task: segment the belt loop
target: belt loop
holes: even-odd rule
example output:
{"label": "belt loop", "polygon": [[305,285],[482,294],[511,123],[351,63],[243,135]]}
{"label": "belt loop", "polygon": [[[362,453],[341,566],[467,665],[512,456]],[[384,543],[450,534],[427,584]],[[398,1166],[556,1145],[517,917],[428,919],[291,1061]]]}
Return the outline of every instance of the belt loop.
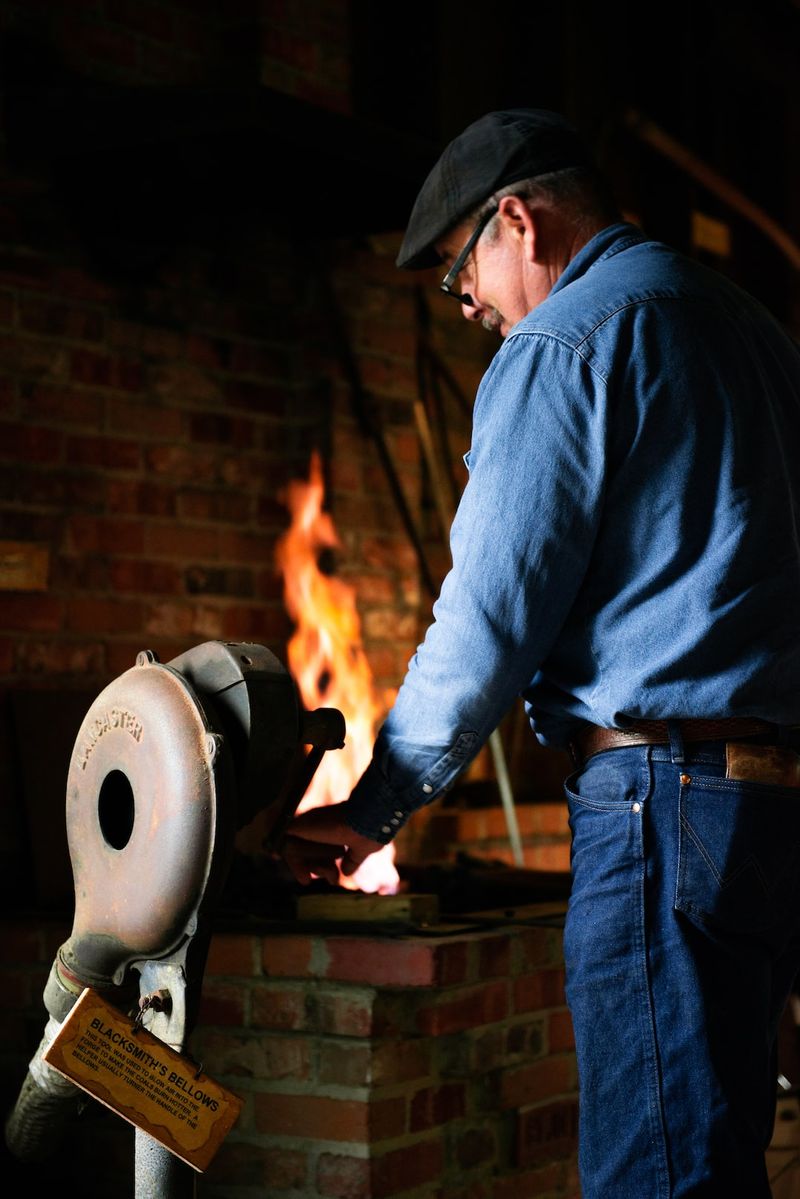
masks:
{"label": "belt loop", "polygon": [[685,760],[684,742],[680,722],[673,720],[667,722],[667,727],[669,736],[670,752],[672,763],[682,764]]}

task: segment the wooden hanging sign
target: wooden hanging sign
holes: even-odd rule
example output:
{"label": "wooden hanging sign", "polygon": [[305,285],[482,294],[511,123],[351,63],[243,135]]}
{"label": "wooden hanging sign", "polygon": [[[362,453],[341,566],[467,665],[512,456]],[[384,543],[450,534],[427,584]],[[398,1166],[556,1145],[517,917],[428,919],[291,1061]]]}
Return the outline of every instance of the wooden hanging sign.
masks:
{"label": "wooden hanging sign", "polygon": [[155,1139],[200,1173],[206,1169],[241,1112],[242,1100],[199,1070],[196,1064],[142,1028],[134,1030],[132,1019],[108,1003],[98,992],[86,987],[44,1055],[45,1062],[122,1117]]}

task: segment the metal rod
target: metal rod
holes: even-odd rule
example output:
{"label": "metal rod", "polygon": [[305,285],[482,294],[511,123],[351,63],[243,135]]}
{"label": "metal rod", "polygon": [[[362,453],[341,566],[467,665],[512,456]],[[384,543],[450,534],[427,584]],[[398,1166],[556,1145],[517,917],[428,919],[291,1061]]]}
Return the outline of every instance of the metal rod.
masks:
{"label": "metal rod", "polygon": [[135,1199],[193,1199],[196,1194],[196,1172],[187,1164],[141,1129],[135,1128]]}
{"label": "metal rod", "polygon": [[430,426],[424,406],[418,399],[414,404],[414,415],[418,433],[428,468],[434,495],[435,502],[440,522],[443,540],[449,545],[449,532],[453,518],[453,513],[448,504],[445,496],[444,487],[433,443]]}
{"label": "metal rod", "polygon": [[489,739],[498,785],[500,792],[510,842],[515,865],[524,866],[524,856],[514,802],[513,793],[507,768],[503,744],[500,736],[499,729],[495,729]]}
{"label": "metal rod", "polygon": [[373,440],[407,534],[415,550],[421,574],[429,593],[434,597],[438,594],[423,548],[412,518],[399,478],[375,414],[371,409],[356,360],[344,330],[343,318],[333,288],[327,275],[320,271],[319,277],[325,296],[329,324],[332,330],[341,362],[349,382],[354,411],[362,432]]}

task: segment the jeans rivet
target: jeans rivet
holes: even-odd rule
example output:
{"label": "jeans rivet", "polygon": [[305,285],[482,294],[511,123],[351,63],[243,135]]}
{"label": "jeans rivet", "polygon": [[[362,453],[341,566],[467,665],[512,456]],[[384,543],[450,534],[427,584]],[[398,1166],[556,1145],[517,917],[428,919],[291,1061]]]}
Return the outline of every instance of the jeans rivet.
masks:
{"label": "jeans rivet", "polygon": [[690,775],[683,773],[680,776],[680,782],[682,785],[686,785],[690,784],[692,780]]}
{"label": "jeans rivet", "polygon": [[637,813],[641,810],[641,806],[639,802],[634,802],[632,805],[632,812]]}

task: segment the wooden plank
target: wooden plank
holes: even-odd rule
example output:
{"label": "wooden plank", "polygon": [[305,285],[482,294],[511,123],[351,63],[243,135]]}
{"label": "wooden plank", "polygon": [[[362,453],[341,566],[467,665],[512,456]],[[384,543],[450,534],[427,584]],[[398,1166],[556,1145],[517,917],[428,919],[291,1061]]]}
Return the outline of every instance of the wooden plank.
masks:
{"label": "wooden plank", "polygon": [[311,921],[384,923],[391,922],[435,923],[439,916],[439,905],[438,896],[431,894],[401,894],[389,895],[371,894],[354,891],[343,891],[338,893],[301,895],[297,897],[296,914],[298,919]]}

